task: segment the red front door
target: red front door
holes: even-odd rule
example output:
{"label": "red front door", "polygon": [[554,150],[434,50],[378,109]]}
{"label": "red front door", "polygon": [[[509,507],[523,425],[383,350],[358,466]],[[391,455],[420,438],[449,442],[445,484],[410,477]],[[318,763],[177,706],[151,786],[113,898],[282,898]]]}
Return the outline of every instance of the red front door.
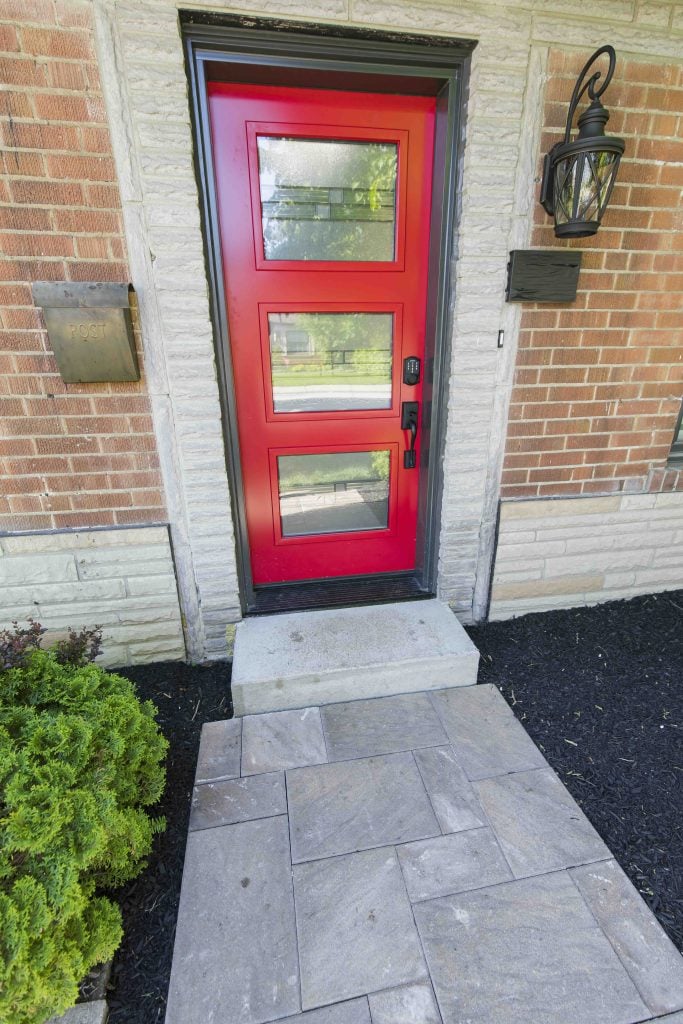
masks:
{"label": "red front door", "polygon": [[[415,567],[420,451],[420,432],[433,140],[434,99],[430,98],[210,83],[209,92],[212,143],[238,422],[245,509],[254,585],[409,570]],[[415,456],[404,454],[414,440]]]}

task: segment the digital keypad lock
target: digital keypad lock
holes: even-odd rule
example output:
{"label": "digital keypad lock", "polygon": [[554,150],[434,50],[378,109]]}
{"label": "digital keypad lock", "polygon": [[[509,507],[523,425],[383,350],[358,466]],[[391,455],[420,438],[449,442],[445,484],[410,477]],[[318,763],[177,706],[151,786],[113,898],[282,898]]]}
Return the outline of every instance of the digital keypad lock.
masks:
{"label": "digital keypad lock", "polygon": [[416,385],[420,381],[421,362],[418,357],[411,356],[404,359],[403,366],[403,383],[407,385]]}

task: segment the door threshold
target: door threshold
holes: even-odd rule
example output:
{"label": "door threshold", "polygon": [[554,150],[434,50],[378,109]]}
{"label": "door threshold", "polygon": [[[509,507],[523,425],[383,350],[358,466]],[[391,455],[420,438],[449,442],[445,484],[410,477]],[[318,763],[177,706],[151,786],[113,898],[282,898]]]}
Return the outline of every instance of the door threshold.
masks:
{"label": "door threshold", "polygon": [[283,612],[386,603],[433,598],[435,594],[424,590],[413,574],[398,574],[390,576],[351,577],[295,583],[255,588],[253,599],[246,611],[247,615],[273,614]]}

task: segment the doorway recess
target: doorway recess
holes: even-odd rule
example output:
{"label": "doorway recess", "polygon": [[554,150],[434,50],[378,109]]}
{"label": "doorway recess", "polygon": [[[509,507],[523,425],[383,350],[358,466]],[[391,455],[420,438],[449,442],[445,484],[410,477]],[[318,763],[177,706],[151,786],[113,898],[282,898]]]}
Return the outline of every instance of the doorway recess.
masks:
{"label": "doorway recess", "polygon": [[[436,591],[442,484],[441,471],[447,403],[449,355],[450,264],[457,213],[460,150],[463,134],[464,96],[473,42],[344,28],[196,12],[180,12],[191,93],[191,111],[220,387],[227,468],[230,481],[241,599],[244,614],[384,602],[434,596]],[[208,93],[208,82],[241,83],[435,97],[436,111],[429,250],[422,412],[420,431],[422,454],[414,470],[420,477],[415,571],[371,574],[260,585],[255,584],[251,564],[244,494],[244,453],[240,452],[234,372],[231,353],[214,168],[212,155]]]}

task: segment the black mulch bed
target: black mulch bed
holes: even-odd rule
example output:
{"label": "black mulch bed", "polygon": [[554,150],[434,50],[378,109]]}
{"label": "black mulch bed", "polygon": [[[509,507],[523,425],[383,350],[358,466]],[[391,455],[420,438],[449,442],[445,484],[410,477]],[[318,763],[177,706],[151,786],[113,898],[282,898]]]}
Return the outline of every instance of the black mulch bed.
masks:
{"label": "black mulch bed", "polygon": [[622,866],[679,949],[683,949],[683,590],[584,608],[535,614],[467,630],[482,654],[478,682],[495,684]]}
{"label": "black mulch bed", "polygon": [[[479,681],[496,684],[678,946],[683,949],[683,802],[681,798],[683,767],[683,590],[585,609],[555,611],[469,629],[482,654]],[[171,663],[120,670],[137,684],[140,695],[157,703],[161,727],[171,741],[166,794],[158,811],[167,817],[168,830],[158,838],[148,871],[117,894],[123,910],[125,936],[114,962],[110,993],[110,1024],[159,1024],[163,1023],[199,735],[204,722],[231,717],[228,664],[193,666]]]}
{"label": "black mulch bed", "polygon": [[123,910],[124,941],[115,957],[107,1000],[110,1007],[109,1024],[162,1024],[164,1019],[192,791],[201,728],[204,722],[232,717],[230,693],[230,665],[224,662],[203,666],[190,666],[178,663],[163,663],[116,670],[135,682],[140,696],[153,701],[159,710],[158,721],[170,744],[167,766],[167,783],[165,795],[155,812],[166,816],[167,830],[157,838],[148,869],[136,880],[112,894]]}

